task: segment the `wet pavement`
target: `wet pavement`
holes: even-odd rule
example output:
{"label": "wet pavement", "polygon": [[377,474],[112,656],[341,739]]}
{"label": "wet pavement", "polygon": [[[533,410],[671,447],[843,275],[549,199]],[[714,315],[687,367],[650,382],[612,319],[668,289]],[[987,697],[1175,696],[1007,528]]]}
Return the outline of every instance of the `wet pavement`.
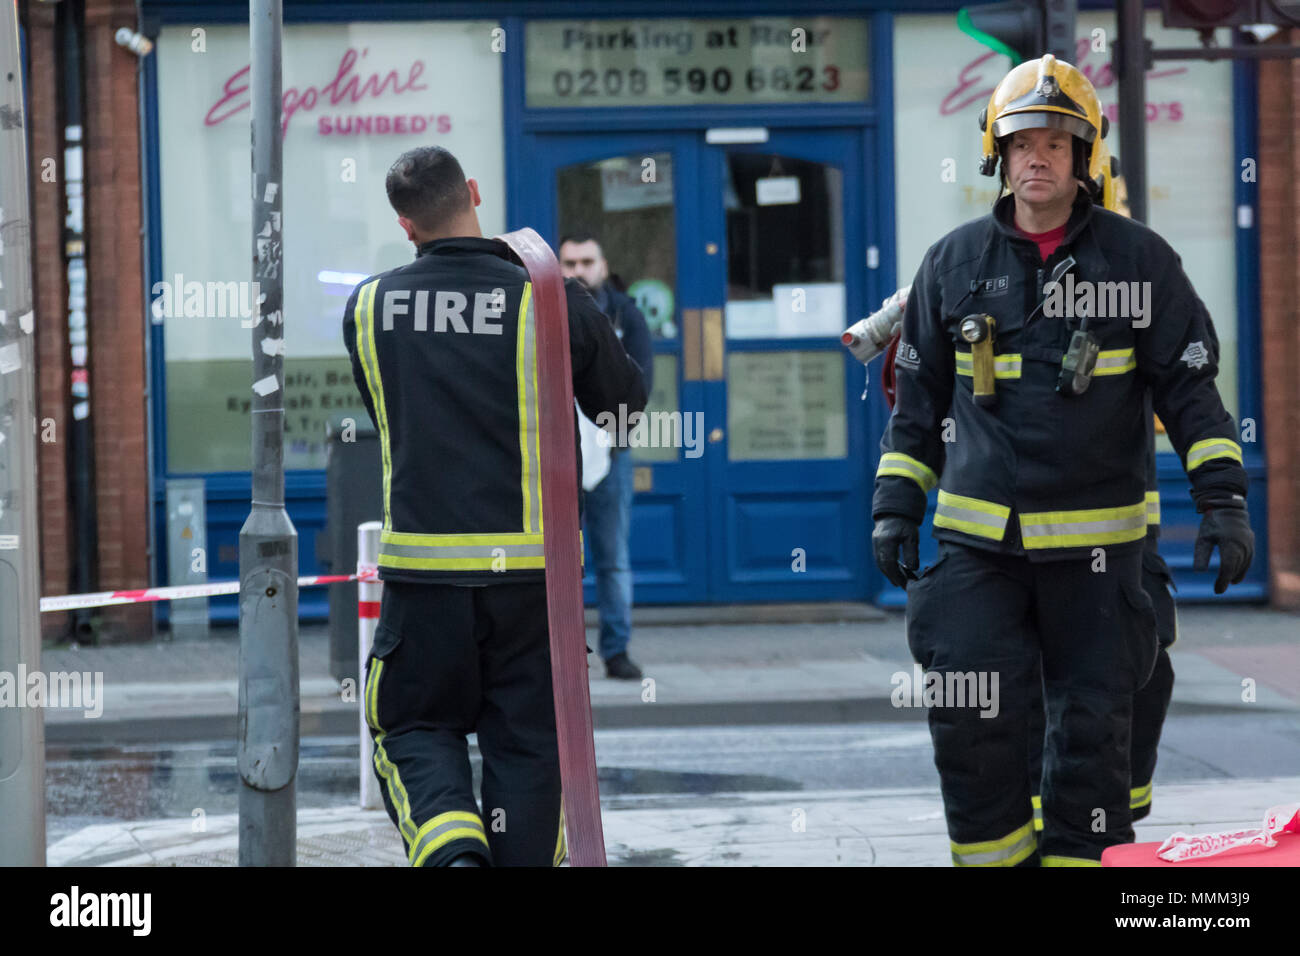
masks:
{"label": "wet pavement", "polygon": [[[612,860],[648,864],[847,863],[947,864],[941,807],[924,709],[892,706],[893,676],[911,667],[898,614],[878,620],[792,624],[755,623],[639,628],[632,650],[654,685],[605,680],[593,666],[591,683],[601,790]],[[47,829],[51,864],[233,863],[238,791],[234,739],[236,641],[232,633],[204,642],[47,650],[43,668],[103,671],[105,695],[102,719],[55,711],[47,712]],[[1255,825],[1282,778],[1295,800],[1300,778],[1300,654],[1296,650],[1297,617],[1266,608],[1180,608],[1180,640],[1173,650],[1176,684],[1156,775],[1155,822],[1165,805],[1182,825],[1203,828],[1224,819]],[[358,705],[328,675],[327,635],[319,629],[302,634],[302,733],[297,789],[301,864],[401,865],[400,841],[384,813],[358,811]],[[822,821],[817,839],[787,840],[792,811],[815,805]]]}
{"label": "wet pavement", "polygon": [[[828,842],[816,851],[823,862],[876,862],[859,841],[861,806],[892,807],[896,797],[914,809],[909,823],[943,821],[929,735],[924,723],[881,722],[826,725],[727,726],[606,730],[596,733],[600,788],[605,812],[637,826],[620,844],[627,850],[626,862],[677,861],[665,846],[648,851],[636,834],[642,826],[678,832],[681,826],[725,829],[726,807],[748,807],[732,821],[738,827],[769,826],[778,806],[788,815],[811,799],[823,810]],[[49,746],[47,755],[48,833],[52,864],[84,856],[111,865],[152,860],[142,848],[160,840],[169,864],[234,862],[232,843],[239,787],[233,742],[203,742],[160,746]],[[1167,793],[1185,792],[1184,811],[1199,792],[1241,795],[1240,813],[1266,798],[1250,796],[1264,779],[1300,775],[1300,713],[1175,715],[1167,721],[1156,779],[1155,806],[1160,809]],[[358,741],[354,736],[304,739],[296,787],[304,849],[321,865],[401,864],[400,844],[385,814],[358,811]],[[716,855],[692,842],[693,852],[682,859],[740,862]],[[1200,812],[1207,818],[1179,822],[1201,823],[1222,817],[1222,812],[1207,804]],[[891,834],[877,830],[874,846],[891,845]],[[195,841],[209,848],[182,860]],[[477,782],[480,761],[475,747],[470,749]]]}

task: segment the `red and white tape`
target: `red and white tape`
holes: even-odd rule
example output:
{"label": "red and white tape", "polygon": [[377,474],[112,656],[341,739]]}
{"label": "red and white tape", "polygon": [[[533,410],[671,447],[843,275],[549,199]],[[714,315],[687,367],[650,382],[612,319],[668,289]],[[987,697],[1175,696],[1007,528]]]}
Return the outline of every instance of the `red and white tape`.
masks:
{"label": "red and white tape", "polygon": [[1266,813],[1261,827],[1243,830],[1191,835],[1179,831],[1167,838],[1157,851],[1159,858],[1171,862],[1180,862],[1205,858],[1237,848],[1251,846],[1274,847],[1277,842],[1276,837],[1285,832],[1300,833],[1300,803],[1271,807]]}
{"label": "red and white tape", "polygon": [[[186,585],[134,590],[122,590],[40,598],[40,609],[42,613],[91,607],[173,600],[238,593],[241,587],[241,581],[229,581],[206,584]],[[299,588],[357,581],[377,580],[377,568],[359,568],[358,574],[346,575],[323,575],[298,577]]]}

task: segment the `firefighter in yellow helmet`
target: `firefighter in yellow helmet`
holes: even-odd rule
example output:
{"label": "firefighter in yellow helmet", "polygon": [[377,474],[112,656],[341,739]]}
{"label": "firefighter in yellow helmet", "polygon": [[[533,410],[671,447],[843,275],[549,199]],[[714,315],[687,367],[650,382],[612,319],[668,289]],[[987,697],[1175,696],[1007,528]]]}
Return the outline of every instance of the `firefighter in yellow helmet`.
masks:
{"label": "firefighter in yellow helmet", "polygon": [[[1158,655],[1155,612],[1142,584],[1142,552],[1147,535],[1148,393],[1189,476],[1202,523],[1196,546],[1196,569],[1205,570],[1214,547],[1220,551],[1219,592],[1244,578],[1254,551],[1245,505],[1246,481],[1234,423],[1215,390],[1217,359],[1209,317],[1169,244],[1145,226],[1095,205],[1088,183],[1102,172],[1101,142],[1108,125],[1091,84],[1076,68],[1049,55],[1014,68],[998,86],[981,118],[984,174],[999,173],[1006,190],[990,214],[960,227],[930,246],[910,288],[895,366],[898,402],[884,434],[873,502],[875,560],[887,578],[908,591],[908,647],[942,693],[928,713],[954,861],[957,865],[1096,865],[1105,847],[1133,840],[1129,754],[1134,695],[1151,677]],[[1035,834],[1029,775],[1030,711],[1039,679],[1047,702],[1042,775],[1043,831]],[[934,566],[918,569],[918,533],[930,490],[938,485],[934,528],[941,548]],[[974,706],[962,689],[996,685],[996,706]],[[1132,294],[1098,296],[1104,285]]]}
{"label": "firefighter in yellow helmet", "polygon": [[[1163,725],[1172,696],[1174,673],[1168,650],[1177,639],[1177,613],[1172,593],[1173,581],[1169,567],[1159,553],[1160,506],[1153,435],[1148,451],[1147,532],[1142,558],[1142,588],[1152,600],[1156,616],[1159,649],[1155,666],[1149,680],[1134,696],[1131,737],[1130,808],[1135,822],[1149,815],[1152,805],[1154,772]],[[1092,182],[1094,201],[1108,209],[1129,217],[1126,188],[1118,159],[1110,154],[1103,139],[1098,145],[1101,155],[1101,174]],[[1039,699],[1030,705],[1030,774],[1036,830],[1041,831],[1043,826],[1040,787],[1042,767],[1044,712],[1040,694]],[[1153,416],[1155,432],[1163,433],[1163,428]]]}

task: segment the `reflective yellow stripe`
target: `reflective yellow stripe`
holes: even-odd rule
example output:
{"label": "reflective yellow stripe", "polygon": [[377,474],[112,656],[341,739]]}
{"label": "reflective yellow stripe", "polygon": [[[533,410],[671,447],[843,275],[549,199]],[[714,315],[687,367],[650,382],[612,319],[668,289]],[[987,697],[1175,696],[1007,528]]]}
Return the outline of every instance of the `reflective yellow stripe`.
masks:
{"label": "reflective yellow stripe", "polygon": [[1160,499],[1159,491],[1148,491],[1145,496],[1146,510],[1146,519],[1148,526],[1153,525],[1158,526],[1161,520]]}
{"label": "reflective yellow stripe", "polygon": [[[381,546],[377,563],[379,567],[433,570],[498,571],[545,568],[543,535],[539,533],[451,534],[434,535],[384,531],[381,535]],[[581,550],[581,532],[578,545]]]}
{"label": "reflective yellow stripe", "polygon": [[[994,373],[996,379],[1017,379],[1021,378],[1022,356],[1018,353],[1002,353],[994,356]],[[958,374],[973,377],[973,357],[971,352],[955,351],[956,369]]]}
{"label": "reflective yellow stripe", "polygon": [[1144,786],[1131,789],[1130,796],[1130,809],[1134,810],[1150,804],[1152,800],[1153,783],[1149,783]]}
{"label": "reflective yellow stripe", "polygon": [[1135,353],[1133,348],[1100,351],[1093,372],[1093,376],[1117,375],[1126,373],[1136,368]]}
{"label": "reflective yellow stripe", "polygon": [[1186,470],[1188,474],[1207,461],[1217,458],[1229,458],[1239,463],[1243,461],[1241,448],[1237,443],[1229,439],[1219,438],[1197,441],[1188,449],[1186,459]]}
{"label": "reflective yellow stripe", "polygon": [[365,712],[368,725],[376,731],[380,731],[377,715],[377,688],[380,674],[384,665],[384,661],[373,657],[365,691]]}
{"label": "reflective yellow stripe", "polygon": [[1013,866],[1030,856],[1036,849],[1036,840],[1031,821],[1004,837],[996,840],[965,844],[950,842],[953,862],[957,866]]}
{"label": "reflective yellow stripe", "polygon": [[1061,856],[1044,856],[1040,864],[1044,867],[1099,867],[1102,865],[1099,860]]}
{"label": "reflective yellow stripe", "polygon": [[379,568],[456,571],[495,571],[545,569],[544,556],[540,554],[534,556],[514,557],[499,554],[493,555],[462,557],[416,557],[385,554],[381,552],[378,563]]}
{"label": "reflective yellow stripe", "polygon": [[381,534],[381,543],[399,546],[432,547],[461,547],[494,546],[511,547],[543,544],[543,536],[539,533],[425,534],[384,531]]}
{"label": "reflective yellow stripe", "polygon": [[905,454],[894,452],[889,452],[882,455],[875,477],[894,475],[910,478],[918,484],[926,493],[937,484],[938,479],[934,471],[922,462]]}
{"label": "reflective yellow stripe", "polygon": [[388,756],[382,744],[386,736],[379,724],[377,714],[379,681],[384,661],[374,657],[371,667],[371,672],[367,682],[365,708],[368,724],[375,732],[373,762],[381,781],[385,785],[398,817],[398,828],[408,845],[416,837],[416,827],[411,816],[409,799],[397,769]]}
{"label": "reflective yellow stripe", "polygon": [[1031,799],[1033,810],[1033,825],[1036,833],[1043,831],[1043,813],[1042,809],[1041,796],[1037,795],[1033,795]]}
{"label": "reflective yellow stripe", "polygon": [[561,804],[559,819],[559,825],[555,850],[553,860],[553,866],[557,867],[561,865],[567,855],[567,846],[565,834],[565,825],[563,804]]}
{"label": "reflective yellow stripe", "polygon": [[1026,549],[1036,549],[1106,545],[1139,540],[1145,536],[1147,521],[1146,502],[1142,501],[1134,505],[1117,508],[1105,508],[1020,514],[1022,543]]}
{"label": "reflective yellow stripe", "polygon": [[430,535],[386,531],[381,534],[381,546],[377,563],[379,567],[436,570],[470,570],[497,571],[545,568],[543,535],[538,533],[464,534]]}
{"label": "reflective yellow stripe", "polygon": [[978,499],[952,494],[940,489],[933,526],[957,530],[975,536],[997,541],[1003,540],[1010,511],[1009,507]]}
{"label": "reflective yellow stripe", "polygon": [[540,533],[542,529],[541,478],[539,443],[540,439],[539,405],[537,390],[536,321],[531,282],[525,282],[518,315],[516,367],[521,465],[522,527],[525,532]]}
{"label": "reflective yellow stripe", "polygon": [[391,449],[385,402],[375,343],[374,326],[374,303],[377,290],[378,280],[374,280],[362,287],[359,293],[353,316],[358,332],[357,337],[358,354],[378,420],[383,476],[382,483],[383,491],[384,527],[390,527]]}
{"label": "reflective yellow stripe", "polygon": [[440,847],[458,839],[472,839],[488,845],[481,820],[477,814],[464,811],[449,811],[436,816],[420,826],[408,852],[408,859],[413,867],[422,866],[427,857]]}
{"label": "reflective yellow stripe", "polygon": [[390,760],[382,744],[387,734],[379,733],[375,739],[375,751],[373,761],[381,780],[387,787],[390,799],[397,813],[399,830],[409,845],[416,835],[416,828],[411,815],[409,799],[397,768]]}

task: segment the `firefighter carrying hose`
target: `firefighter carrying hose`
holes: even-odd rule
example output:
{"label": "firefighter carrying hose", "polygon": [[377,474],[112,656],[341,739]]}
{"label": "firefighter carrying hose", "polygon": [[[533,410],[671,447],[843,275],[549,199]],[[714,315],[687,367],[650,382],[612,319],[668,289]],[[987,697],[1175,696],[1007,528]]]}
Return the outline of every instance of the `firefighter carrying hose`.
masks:
{"label": "firefighter carrying hose", "polygon": [[[475,209],[480,203],[478,188],[448,150],[424,146],[401,155],[386,176],[387,196],[416,252],[414,262],[362,281],[347,303],[342,330],[358,388],[380,436],[383,477],[383,525],[377,571],[384,585],[380,617],[367,665],[364,704],[373,744],[373,763],[389,816],[398,828],[412,865],[559,865],[565,852],[545,585],[539,433],[537,329],[532,284],[503,241],[483,238]],[[574,395],[587,417],[642,410],[646,400],[642,376],[592,299],[575,279],[565,281]],[[483,759],[482,812],[475,799],[466,736],[475,732]]]}
{"label": "firefighter carrying hose", "polygon": [[[1000,701],[995,715],[948,697],[928,712],[954,860],[959,865],[1096,865],[1104,847],[1133,840],[1129,751],[1134,694],[1149,681],[1159,643],[1151,599],[1142,589],[1142,552],[1147,533],[1148,391],[1190,479],[1201,520],[1195,568],[1204,571],[1214,546],[1221,551],[1216,593],[1243,579],[1254,552],[1245,505],[1246,481],[1234,424],[1213,386],[1218,364],[1210,320],[1170,246],[1148,228],[1093,205],[1086,183],[1099,177],[1106,123],[1091,83],[1074,67],[1049,56],[1017,66],[996,88],[981,119],[984,173],[1000,172],[1012,194],[999,200],[991,214],[952,231],[928,250],[910,290],[895,365],[897,406],[884,435],[873,503],[873,551],[887,579],[908,590],[908,643],[917,662],[953,687],[963,674],[997,675]],[[1040,663],[1047,709],[1042,778],[1043,833],[1035,835],[1029,775],[1030,715]],[[918,528],[935,484],[938,561],[918,571]],[[1129,308],[1107,308],[1097,292],[1123,288]]]}

